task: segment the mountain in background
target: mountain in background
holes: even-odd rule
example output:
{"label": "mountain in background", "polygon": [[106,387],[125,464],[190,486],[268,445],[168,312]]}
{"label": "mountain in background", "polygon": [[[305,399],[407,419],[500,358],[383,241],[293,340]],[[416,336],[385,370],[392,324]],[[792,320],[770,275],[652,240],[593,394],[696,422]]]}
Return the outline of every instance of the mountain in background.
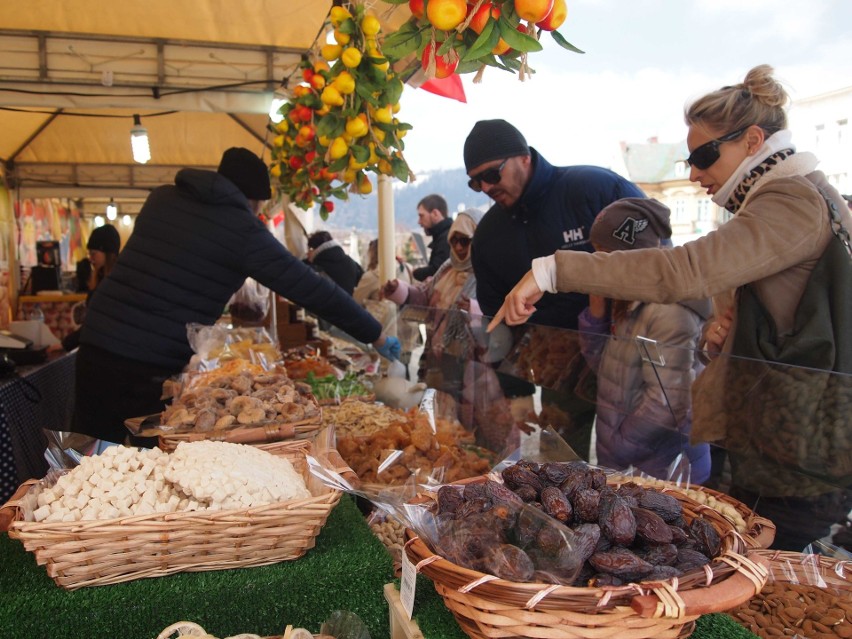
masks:
{"label": "mountain in background", "polygon": [[[414,182],[404,184],[393,179],[394,214],[397,231],[409,231],[420,230],[417,220],[417,204],[424,197],[433,193],[441,194],[447,201],[450,214],[469,208],[478,208],[485,212],[491,205],[491,201],[485,194],[472,191],[467,185],[468,177],[463,168],[447,170],[440,170],[418,176]],[[376,174],[369,174],[374,185],[373,193],[368,196],[350,194],[350,200],[343,202],[335,200],[335,209],[327,221],[328,227],[339,229],[356,229],[376,234],[378,227],[378,198],[376,194]]]}

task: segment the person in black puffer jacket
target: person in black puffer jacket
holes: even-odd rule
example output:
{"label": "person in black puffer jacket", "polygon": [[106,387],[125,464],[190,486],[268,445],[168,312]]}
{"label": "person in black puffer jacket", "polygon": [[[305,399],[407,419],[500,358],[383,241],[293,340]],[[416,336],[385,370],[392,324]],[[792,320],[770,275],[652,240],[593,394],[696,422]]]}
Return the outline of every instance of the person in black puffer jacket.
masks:
{"label": "person in black puffer jacket", "polygon": [[184,168],[177,173],[174,184],[153,189],[138,216],[134,230],[110,275],[98,287],[90,301],[76,363],[76,404],[71,430],[111,442],[123,442],[127,434],[124,419],[161,412],[164,406],[160,398],[163,380],[182,371],[192,355],[186,328],[188,323],[214,324],[230,298],[248,277],[329,321],[365,343],[372,343],[383,356],[395,359],[399,354],[399,342],[394,336],[382,337],[382,326],[341,288],[318,274],[285,249],[257,216],[262,201],[271,198],[268,170],[264,162],[248,149],[228,148],[217,171]]}
{"label": "person in black puffer jacket", "polygon": [[325,274],[351,296],[360,279],[363,274],[363,270],[361,266],[345,253],[341,245],[332,237],[328,231],[317,231],[308,238],[308,256],[306,262],[319,272]]}

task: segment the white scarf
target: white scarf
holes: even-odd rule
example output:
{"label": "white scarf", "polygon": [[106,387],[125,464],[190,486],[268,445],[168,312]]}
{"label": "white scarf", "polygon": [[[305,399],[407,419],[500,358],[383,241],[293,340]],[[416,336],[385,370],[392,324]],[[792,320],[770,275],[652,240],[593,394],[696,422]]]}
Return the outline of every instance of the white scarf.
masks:
{"label": "white scarf", "polygon": [[789,129],[784,129],[765,139],[764,144],[755,154],[745,158],[720,189],[712,196],[712,201],[719,206],[724,208],[737,186],[750,174],[752,170],[773,154],[783,149],[790,149],[795,150],[795,145],[791,143],[792,133]]}

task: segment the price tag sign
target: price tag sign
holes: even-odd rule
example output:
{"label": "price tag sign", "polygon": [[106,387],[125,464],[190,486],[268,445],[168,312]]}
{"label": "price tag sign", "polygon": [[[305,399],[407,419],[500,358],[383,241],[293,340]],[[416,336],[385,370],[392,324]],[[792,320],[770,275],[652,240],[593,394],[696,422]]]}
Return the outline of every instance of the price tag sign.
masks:
{"label": "price tag sign", "polygon": [[416,570],[414,564],[408,559],[407,555],[403,550],[402,555],[402,571],[400,587],[400,599],[409,621],[412,617],[416,584]]}

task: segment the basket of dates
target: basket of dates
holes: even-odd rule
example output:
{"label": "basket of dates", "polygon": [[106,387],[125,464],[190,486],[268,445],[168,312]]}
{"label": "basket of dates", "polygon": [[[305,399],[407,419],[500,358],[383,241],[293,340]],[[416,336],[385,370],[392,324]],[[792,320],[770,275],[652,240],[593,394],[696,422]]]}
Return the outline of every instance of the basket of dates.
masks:
{"label": "basket of dates", "polygon": [[522,460],[501,472],[442,486],[436,493],[417,499],[421,506],[406,533],[405,553],[418,571],[429,577],[464,631],[472,638],[528,636],[558,639],[628,637],[633,639],[686,637],[693,631],[695,619],[702,614],[731,609],[755,595],[765,585],[767,573],[763,560],[745,556],[746,546],[728,519],[679,493],[668,494],[633,483],[611,480],[604,471],[581,462],[534,463]]}

